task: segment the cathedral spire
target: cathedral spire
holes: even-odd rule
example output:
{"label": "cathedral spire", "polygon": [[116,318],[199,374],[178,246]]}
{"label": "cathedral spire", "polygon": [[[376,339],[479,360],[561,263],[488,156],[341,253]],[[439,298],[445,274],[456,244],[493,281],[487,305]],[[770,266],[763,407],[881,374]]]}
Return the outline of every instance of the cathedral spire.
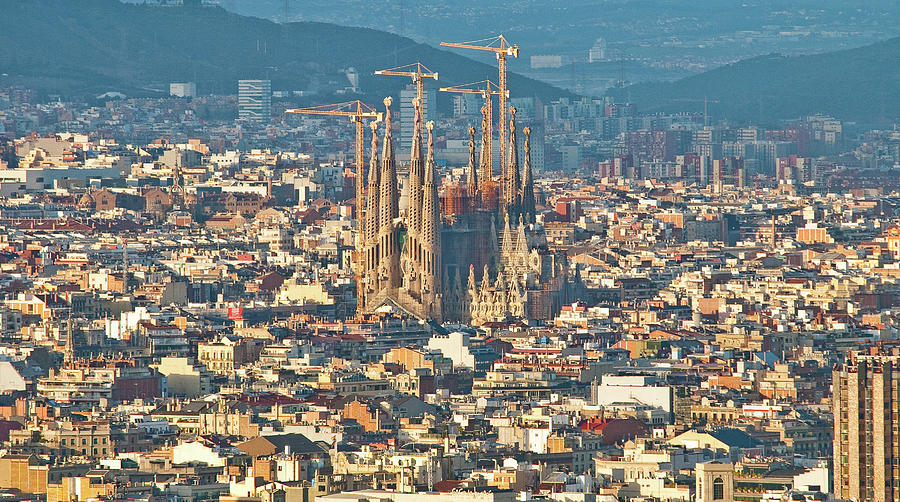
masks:
{"label": "cathedral spire", "polygon": [[[413,98],[414,114],[414,129],[413,133],[408,188],[408,204],[407,213],[408,217],[407,234],[414,240],[422,224],[422,214],[423,183],[424,179],[423,172],[422,137],[422,107],[418,98]],[[414,242],[413,247],[417,247]]]}
{"label": "cathedral spire", "polygon": [[485,265],[483,270],[481,290],[484,291],[489,291],[491,286],[490,279],[490,275],[489,270],[487,265]]}
{"label": "cathedral spire", "polygon": [[469,138],[469,142],[468,146],[469,150],[469,159],[467,169],[467,192],[469,196],[474,198],[475,195],[478,190],[478,175],[477,171],[478,167],[475,150],[475,128],[471,126],[468,128]]}
{"label": "cathedral spire", "polygon": [[382,150],[379,203],[380,207],[379,218],[379,249],[378,266],[380,267],[379,280],[384,281],[383,286],[390,288],[396,288],[400,283],[399,250],[398,237],[394,222],[398,215],[398,199],[396,165],[393,150],[391,98],[387,97],[384,102],[386,108],[385,119],[385,131]]}
{"label": "cathedral spire", "polygon": [[378,237],[379,211],[380,171],[378,151],[378,135],[377,131],[378,125],[378,121],[374,121],[369,124],[372,132],[370,161],[369,166],[369,174],[367,190],[366,209],[364,231],[364,242],[369,243],[373,243]]}
{"label": "cathedral spire", "polygon": [[396,166],[393,148],[391,98],[387,97],[384,102],[386,108],[385,119],[385,130],[382,149],[380,184],[380,206],[379,227],[382,232],[387,231],[393,227],[394,221],[398,214],[398,198],[396,178]]}
{"label": "cathedral spire", "polygon": [[378,121],[372,121],[370,127],[372,132],[371,149],[366,200],[366,211],[364,217],[364,227],[360,231],[362,232],[363,254],[361,258],[364,268],[359,280],[363,280],[363,306],[367,305],[371,295],[375,294],[379,288],[378,273],[378,265],[379,258],[376,254],[377,245],[379,237],[379,221],[380,171],[378,149]]}
{"label": "cathedral spire", "polygon": [[520,199],[521,201],[520,207],[526,224],[531,224],[535,223],[535,207],[534,184],[531,162],[530,143],[530,137],[531,131],[529,127],[524,127],[523,132],[525,137],[523,149],[524,151],[524,162],[522,183]]}
{"label": "cathedral spire", "polygon": [[501,242],[501,262],[508,260],[514,249],[514,244],[510,224],[510,217],[508,213],[504,217],[504,227]]}
{"label": "cathedral spire", "polygon": [[480,153],[480,182],[483,183],[489,182],[493,176],[492,153],[491,148],[492,148],[491,125],[488,117],[489,111],[486,107],[482,107],[481,111],[482,115],[482,137]]}
{"label": "cathedral spire", "polygon": [[429,121],[426,126],[428,130],[428,138],[427,157],[425,167],[423,192],[421,233],[423,241],[426,245],[439,247],[440,239],[439,231],[440,219],[440,211],[438,197],[438,190],[436,176],[436,168],[434,156],[433,122]]}
{"label": "cathedral spire", "polygon": [[426,125],[428,132],[428,142],[424,178],[421,230],[419,234],[422,250],[421,272],[423,276],[423,292],[431,297],[422,300],[432,300],[427,304],[434,318],[441,318],[440,303],[442,270],[441,237],[441,221],[434,151],[433,122],[429,121]]}
{"label": "cathedral spire", "polygon": [[518,210],[520,182],[520,174],[518,160],[518,154],[515,115],[517,110],[513,107],[509,107],[510,120],[509,126],[510,130],[508,149],[505,185],[503,191],[503,199],[506,211],[514,216]]}
{"label": "cathedral spire", "polygon": [[528,251],[527,237],[525,231],[525,226],[522,215],[519,215],[519,218],[517,230],[517,235],[515,247],[515,252],[521,256],[527,253]]}

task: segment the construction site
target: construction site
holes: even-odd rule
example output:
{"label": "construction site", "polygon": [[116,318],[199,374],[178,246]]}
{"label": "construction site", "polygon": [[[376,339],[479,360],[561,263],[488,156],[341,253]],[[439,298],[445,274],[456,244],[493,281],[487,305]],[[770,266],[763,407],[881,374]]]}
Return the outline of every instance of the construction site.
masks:
{"label": "construction site", "polygon": [[[424,81],[438,79],[440,75],[421,62],[375,71],[375,75],[407,77],[416,91],[409,103],[398,103],[413,110],[410,152],[395,153],[393,99],[385,97],[383,111],[359,101],[286,110],[290,113],[346,117],[355,126],[355,214],[356,234],[354,260],[358,316],[389,306],[417,317],[442,322],[490,322],[523,315],[534,319],[551,319],[572,296],[576,285],[568,276],[565,256],[549,251],[542,227],[535,220],[535,199],[529,128],[516,129],[516,109],[508,105],[510,94],[507,76],[507,59],[519,57],[519,47],[501,36],[464,43],[441,42],[445,47],[494,53],[497,63],[497,81],[487,80],[439,88],[441,92],[482,96],[480,133],[473,125],[468,128],[468,161],[461,178],[445,181],[435,161],[433,122],[423,122]],[[365,157],[366,129],[370,129],[370,149],[368,163]],[[499,142],[499,159],[494,159],[494,141]],[[523,142],[523,159],[518,158],[520,136]]]}

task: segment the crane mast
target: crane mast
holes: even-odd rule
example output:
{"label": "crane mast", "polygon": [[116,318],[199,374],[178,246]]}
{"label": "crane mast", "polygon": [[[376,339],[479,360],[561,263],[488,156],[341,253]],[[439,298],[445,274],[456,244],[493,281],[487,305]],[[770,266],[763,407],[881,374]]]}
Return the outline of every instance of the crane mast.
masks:
{"label": "crane mast", "polygon": [[485,102],[482,109],[483,120],[482,129],[482,147],[485,157],[485,164],[479,174],[481,182],[487,182],[493,178],[492,166],[493,166],[492,148],[493,134],[493,111],[492,96],[500,94],[498,85],[488,80],[485,80],[477,82],[448,87],[443,87],[438,90],[444,92],[467,94],[481,94]]}
{"label": "crane mast", "polygon": [[364,119],[370,118],[381,122],[382,113],[358,100],[341,103],[315,106],[307,108],[293,109],[286,109],[285,113],[347,117],[355,124],[355,192],[356,240],[356,259],[354,267],[357,285],[357,313],[361,312],[362,307],[361,303],[363,288],[360,275],[361,247],[361,231],[364,218],[363,211],[365,207],[364,202]]}
{"label": "crane mast", "polygon": [[426,78],[433,78],[436,82],[438,79],[438,73],[432,71],[420,62],[417,62],[409,64],[384,70],[375,70],[374,75],[401,76],[406,76],[411,78],[416,87],[416,96],[420,103],[422,103],[423,95],[423,80]]}
{"label": "crane mast", "polygon": [[461,43],[441,42],[440,46],[494,52],[498,62],[498,83],[499,91],[498,110],[499,114],[498,118],[500,149],[500,165],[502,186],[506,185],[505,181],[508,175],[507,168],[507,162],[506,141],[508,136],[507,123],[507,102],[509,95],[507,76],[507,55],[518,59],[519,51],[518,45],[511,45],[503,35],[475,41]]}

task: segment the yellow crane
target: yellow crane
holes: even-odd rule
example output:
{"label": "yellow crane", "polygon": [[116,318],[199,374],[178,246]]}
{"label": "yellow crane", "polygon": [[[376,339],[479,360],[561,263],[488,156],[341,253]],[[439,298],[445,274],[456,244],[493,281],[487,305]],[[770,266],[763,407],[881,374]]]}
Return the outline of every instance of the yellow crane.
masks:
{"label": "yellow crane", "polygon": [[369,118],[378,121],[382,121],[382,114],[359,100],[334,104],[320,105],[307,108],[291,109],[284,110],[287,113],[347,117],[355,124],[356,133],[355,150],[355,173],[356,177],[355,206],[357,229],[357,262],[355,268],[357,287],[357,302],[358,310],[362,308],[360,301],[361,300],[362,286],[359,267],[360,249],[360,236],[363,220],[363,210],[366,206],[363,202],[364,172],[364,119]]}
{"label": "yellow crane", "polygon": [[423,79],[428,78],[433,78],[436,82],[438,79],[438,72],[434,72],[420,62],[417,62],[384,70],[375,70],[374,75],[401,76],[406,76],[411,78],[416,87],[416,96],[421,104],[423,97]]}
{"label": "yellow crane", "polygon": [[484,117],[483,130],[483,149],[485,152],[485,165],[482,172],[478,174],[483,182],[491,180],[493,176],[492,142],[493,138],[493,114],[492,95],[499,95],[500,93],[498,86],[489,80],[482,81],[454,86],[440,88],[439,91],[446,92],[468,94],[481,94],[485,101],[483,112]]}
{"label": "yellow crane", "polygon": [[467,42],[459,43],[441,42],[440,46],[494,52],[498,61],[499,115],[500,166],[503,179],[507,176],[506,150],[507,126],[507,100],[509,96],[507,81],[507,55],[518,59],[519,53],[519,45],[511,45],[503,35],[498,36]]}

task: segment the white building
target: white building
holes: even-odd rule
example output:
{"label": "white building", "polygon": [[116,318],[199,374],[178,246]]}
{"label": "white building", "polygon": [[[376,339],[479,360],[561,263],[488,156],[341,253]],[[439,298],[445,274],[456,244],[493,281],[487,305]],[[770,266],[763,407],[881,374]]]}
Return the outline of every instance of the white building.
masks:
{"label": "white building", "polygon": [[589,51],[589,63],[604,61],[607,59],[607,44],[603,38],[598,38],[595,43]]}
{"label": "white building", "polygon": [[9,392],[22,391],[26,391],[26,381],[9,361],[0,361],[0,393],[5,393]]}
{"label": "white building", "polygon": [[272,95],[271,84],[271,80],[239,80],[238,85],[238,100],[239,118],[265,124],[269,122],[271,117],[271,101]]}
{"label": "white building", "polygon": [[210,447],[203,443],[198,441],[193,442],[183,442],[173,447],[172,452],[172,456],[173,464],[183,464],[195,462],[199,462],[204,463],[209,466],[226,466],[227,455],[222,455],[217,448]]}
{"label": "white building", "polygon": [[673,391],[670,386],[658,385],[654,376],[634,375],[604,375],[599,385],[592,385],[592,396],[595,404],[602,406],[609,406],[619,403],[638,403],[660,409],[671,415],[673,404]]}
{"label": "white building", "polygon": [[426,346],[426,349],[433,351],[439,351],[443,356],[452,360],[454,367],[465,367],[474,369],[476,366],[476,359],[475,355],[470,349],[470,334],[463,332],[455,331],[446,335],[434,334]]}
{"label": "white building", "polygon": [[192,98],[197,96],[197,92],[196,83],[192,82],[186,82],[182,83],[170,83],[170,88],[169,92],[170,96],[180,97],[185,98]]}

